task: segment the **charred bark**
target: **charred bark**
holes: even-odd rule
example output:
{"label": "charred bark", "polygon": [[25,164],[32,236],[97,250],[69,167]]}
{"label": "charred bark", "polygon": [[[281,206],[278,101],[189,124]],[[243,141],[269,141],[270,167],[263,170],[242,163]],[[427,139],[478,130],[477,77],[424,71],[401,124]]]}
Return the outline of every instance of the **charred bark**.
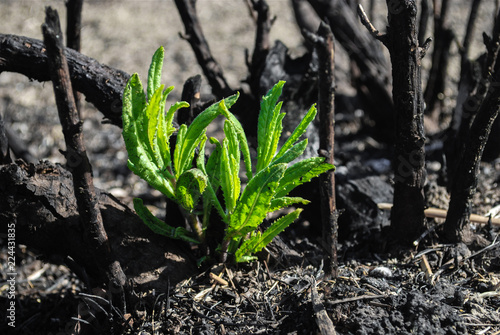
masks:
{"label": "charred bark", "polygon": [[0,116],[0,165],[7,164],[12,162],[10,155],[9,144],[3,119],[1,115]]}
{"label": "charred bark", "polygon": [[[493,125],[498,115],[500,106],[500,10],[496,18],[493,38],[486,43],[488,52],[483,69],[483,76],[480,84],[475,93],[471,95],[478,108],[470,110],[467,116],[470,123],[470,129],[464,126],[464,139],[460,146],[461,154],[457,160],[457,165],[451,185],[451,198],[447,217],[444,226],[444,235],[449,241],[472,243],[474,239],[469,225],[470,219],[472,198],[476,191],[480,162]],[[464,112],[468,111],[464,108]]]}
{"label": "charred bark", "polygon": [[[67,24],[66,31],[67,47],[79,52],[81,51],[81,34],[82,18],[83,0],[66,0],[67,16]],[[81,109],[80,104],[81,97],[78,91],[74,90],[73,94],[78,111]]]}
{"label": "charred bark", "polygon": [[[97,109],[103,113],[105,118],[111,123],[121,127],[122,121],[121,117],[122,109],[122,94],[125,86],[130,76],[124,72],[99,63],[94,59],[83,55],[71,49],[65,49],[65,55],[67,59],[73,88],[86,96],[86,100],[93,104]],[[50,75],[45,45],[42,41],[22,36],[0,34],[0,72],[14,72],[22,74],[31,79],[43,82],[50,80]]]}
{"label": "charred bark", "polygon": [[83,140],[82,127],[75,101],[62,41],[62,33],[57,11],[47,6],[45,23],[41,26],[46,47],[51,75],[59,117],[63,130],[67,150],[65,155],[73,177],[74,191],[76,196],[77,204],[85,239],[90,247],[88,251],[94,256],[96,266],[114,288],[123,291],[126,282],[126,278],[119,263],[115,258],[110,248],[109,241],[102,222],[102,218],[97,201],[93,182],[91,165],[88,158]]}
{"label": "charred bark", "polygon": [[424,56],[429,44],[429,40],[421,47],[418,42],[417,19],[417,8],[415,0],[401,1],[395,2],[391,0],[387,0],[388,14],[388,26],[386,35],[381,35],[369,22],[360,5],[359,12],[363,22],[369,31],[388,47],[391,58],[393,85],[393,98],[396,111],[395,124],[395,155],[393,160],[394,178],[394,197],[391,215],[391,230],[393,235],[398,243],[409,244],[417,237],[424,228],[424,208],[425,202],[423,188],[426,176],[425,167],[425,139],[423,123],[424,106],[421,82],[421,60]]}
{"label": "charred bark", "polygon": [[426,105],[426,114],[432,114],[435,110],[436,105],[439,100],[439,95],[443,93],[445,88],[445,82],[447,74],[447,68],[449,60],[449,55],[451,44],[455,37],[453,31],[446,26],[446,18],[448,11],[448,0],[443,0],[438,15],[436,7],[434,10],[434,45],[432,57],[432,64],[424,94],[424,98]]}
{"label": "charred bark", "polygon": [[333,33],[338,42],[347,52],[356,65],[359,70],[360,75],[355,78],[355,85],[362,94],[368,104],[371,108],[366,109],[376,124],[374,131],[379,138],[386,141],[394,139],[390,136],[394,126],[394,107],[390,92],[391,87],[389,74],[387,70],[388,66],[387,62],[378,43],[364,30],[359,28],[358,19],[355,12],[349,6],[345,1],[313,0],[308,0],[316,12],[319,17],[329,23]]}
{"label": "charred bark", "polygon": [[185,35],[183,36],[190,44],[193,50],[199,65],[200,65],[213,91],[213,94],[219,99],[225,98],[233,93],[233,91],[229,86],[224,76],[222,68],[215,59],[211,53],[209,46],[206,40],[201,26],[199,22],[196,10],[196,0],[174,0],[185,27]]}
{"label": "charred bark", "polygon": [[[320,120],[319,133],[320,142],[319,145],[319,155],[325,157],[325,162],[334,165],[334,105],[335,87],[334,70],[335,66],[334,57],[334,41],[332,32],[330,28],[326,23],[322,22],[316,35],[311,34],[309,38],[314,44],[317,51],[319,60],[318,102],[319,122]],[[336,278],[338,267],[337,257],[338,223],[338,214],[336,206],[335,193],[335,180],[334,171],[328,171],[319,177],[321,197],[321,213],[323,246],[326,250],[325,259],[325,273],[328,278]]]}
{"label": "charred bark", "polygon": [[[36,165],[19,162],[0,166],[0,222],[2,227],[13,224],[16,228],[16,241],[36,250],[45,258],[56,263],[63,261],[69,256],[79,265],[84,268],[90,279],[92,285],[107,285],[95,264],[95,254],[88,252],[89,246],[83,234],[78,211],[71,174],[61,166],[46,161]],[[104,225],[117,261],[121,263],[130,285],[138,292],[147,292],[153,288],[164,292],[167,288],[167,282],[175,283],[197,272],[194,259],[191,255],[188,247],[178,242],[156,234],[147,228],[139,217],[125,205],[106,192],[96,189],[97,204],[101,212]]]}

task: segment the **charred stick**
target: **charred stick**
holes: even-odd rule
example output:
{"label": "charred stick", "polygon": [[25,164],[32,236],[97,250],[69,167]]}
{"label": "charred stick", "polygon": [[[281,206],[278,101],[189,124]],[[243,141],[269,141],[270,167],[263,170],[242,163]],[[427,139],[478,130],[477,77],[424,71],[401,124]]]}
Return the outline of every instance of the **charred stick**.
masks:
{"label": "charred stick", "polygon": [[46,8],[46,21],[42,26],[42,30],[49,60],[49,65],[59,116],[63,130],[67,149],[66,156],[68,166],[72,173],[74,185],[74,191],[81,220],[82,227],[91,251],[95,256],[96,264],[106,276],[113,288],[123,288],[126,278],[118,261],[113,259],[107,235],[104,228],[93,183],[91,166],[87,156],[82,133],[82,123],[79,118],[72,92],[72,87],[67,63],[62,42],[62,34],[57,12],[49,7]]}
{"label": "charred stick", "polygon": [[419,25],[418,34],[418,39],[420,44],[423,44],[426,38],[426,32],[429,18],[430,14],[429,7],[429,0],[422,0],[421,3],[421,9]]}
{"label": "charred stick", "polygon": [[1,115],[0,116],[0,165],[11,163],[12,161],[10,156],[9,143],[6,133],[5,125]]}
{"label": "charred stick", "polygon": [[468,57],[469,51],[475,28],[475,24],[480,4],[481,4],[481,0],[472,0],[471,7],[469,17],[463,41],[461,53],[462,55],[462,64]]}
{"label": "charred stick", "polygon": [[[82,14],[83,0],[69,0],[66,2],[67,14],[67,30],[66,28],[67,47],[79,52],[80,52],[81,48],[81,30]],[[74,89],[73,93],[78,112],[80,110],[80,94]]]}
{"label": "charred stick", "polygon": [[[64,50],[68,65],[73,88],[86,96],[86,100],[92,103],[111,123],[121,127],[122,121],[121,117],[122,111],[122,94],[125,86],[130,76],[125,72],[106,66],[91,58],[83,55],[71,49]],[[0,34],[0,73],[5,71],[20,73],[31,79],[43,82],[51,80],[48,64],[46,48],[43,42],[39,40],[21,36]]]}
{"label": "charred stick", "polygon": [[233,90],[229,86],[224,76],[222,68],[215,59],[211,53],[209,46],[204,36],[200,22],[199,22],[196,10],[196,0],[175,0],[175,3],[185,27],[185,36],[180,35],[187,40],[191,46],[197,59],[198,63],[201,67],[215,95],[219,100],[232,94]]}
{"label": "charred stick", "polygon": [[[493,31],[494,35],[487,45],[488,52],[487,61],[483,68],[489,73],[483,78],[485,82],[484,93],[480,106],[462,143],[463,152],[458,161],[451,187],[451,195],[449,209],[444,228],[445,237],[451,241],[458,242],[471,242],[472,234],[469,226],[470,220],[472,198],[476,191],[480,162],[493,124],[498,115],[500,106],[500,12],[498,12]],[[490,68],[494,71],[489,72]]]}
{"label": "charred stick", "polygon": [[270,31],[275,18],[270,19],[269,12],[269,7],[265,0],[251,0],[253,10],[257,13],[256,28],[255,44],[251,62],[249,65],[250,83],[253,92],[255,96],[259,96],[259,77],[260,75],[270,48]]}
{"label": "charred stick", "polygon": [[[317,34],[310,34],[309,38],[314,44],[317,51],[319,60],[318,103],[318,108],[320,124],[319,131],[320,142],[319,151],[319,155],[325,157],[325,162],[334,165],[334,100],[335,92],[334,69],[335,65],[334,58],[334,43],[333,34],[328,24],[322,22],[319,27]],[[319,176],[320,185],[321,201],[323,246],[327,249],[325,256],[325,274],[329,277],[335,278],[337,275],[337,243],[338,221],[338,213],[336,208],[334,171],[331,170]]]}

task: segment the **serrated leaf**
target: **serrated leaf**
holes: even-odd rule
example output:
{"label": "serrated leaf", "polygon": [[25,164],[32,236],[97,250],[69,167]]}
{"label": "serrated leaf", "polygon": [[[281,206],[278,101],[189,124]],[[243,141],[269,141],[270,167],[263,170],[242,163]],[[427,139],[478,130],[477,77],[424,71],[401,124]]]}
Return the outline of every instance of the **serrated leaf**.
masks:
{"label": "serrated leaf", "polygon": [[280,110],[282,103],[277,103],[282,91],[285,81],[279,81],[263,98],[261,104],[261,108],[258,119],[257,146],[257,159],[256,172],[260,171],[268,165],[276,152],[277,141],[278,141],[281,134],[281,121],[285,115],[281,115]]}
{"label": "serrated leaf", "polygon": [[243,128],[241,124],[235,116],[229,111],[228,106],[224,103],[221,110],[222,114],[226,117],[227,121],[230,122],[235,132],[240,146],[241,152],[245,166],[246,174],[247,178],[250,179],[253,177],[251,159],[250,152],[248,142]]}
{"label": "serrated leaf", "polygon": [[236,101],[238,97],[238,94],[236,94],[210,106],[196,117],[190,125],[180,143],[178,137],[178,147],[176,147],[175,157],[174,159],[176,163],[176,176],[179,176],[183,171],[187,169],[194,157],[195,149],[197,147],[206,131],[206,129],[211,122],[221,113],[221,109],[220,105],[222,102],[226,106],[232,106]]}
{"label": "serrated leaf", "polygon": [[273,198],[277,188],[286,168],[286,164],[278,164],[265,168],[259,172],[249,181],[242,194],[234,212],[230,219],[230,224],[227,230],[226,239],[232,238],[235,236],[241,236],[251,231],[255,230],[264,219],[270,206],[271,199]]}
{"label": "serrated leaf", "polygon": [[289,163],[291,162],[295,159],[301,156],[307,147],[308,142],[307,138],[296,144],[289,149],[282,155],[278,158],[273,160],[271,164],[285,163]]}
{"label": "serrated leaf", "polygon": [[221,158],[220,183],[226,205],[226,211],[229,215],[234,211],[238,197],[240,196],[241,184],[239,177],[240,159],[240,154],[239,145],[236,132],[230,121],[226,120],[224,126],[224,130],[226,137],[223,141]]}
{"label": "serrated leaf", "polygon": [[317,176],[322,173],[335,168],[332,164],[324,163],[324,157],[313,157],[296,163],[287,169],[284,174],[280,182],[279,188],[277,189],[275,198],[285,197],[288,193],[296,187],[304,183],[309,182],[313,178]]}
{"label": "serrated leaf", "polygon": [[188,211],[191,212],[194,208],[194,207],[198,202],[202,194],[207,186],[207,177],[201,170],[196,168],[191,169],[186,171],[181,174],[177,181],[175,193],[175,196],[179,204]]}
{"label": "serrated leaf", "polygon": [[314,103],[299,124],[294,130],[291,136],[287,140],[276,155],[274,159],[276,160],[286,153],[304,133],[309,125],[314,119],[317,113],[317,110]]}
{"label": "serrated leaf", "polygon": [[292,223],[297,219],[302,211],[302,209],[298,209],[293,212],[286,215],[277,220],[263,233],[257,232],[253,234],[248,240],[244,241],[240,248],[236,251],[235,256],[236,262],[244,262],[255,259],[255,257],[251,255],[256,253],[260,251],[272,241],[275,236],[276,236],[289,226]]}
{"label": "serrated leaf", "polygon": [[153,95],[157,91],[161,84],[161,74],[163,65],[164,55],[164,47],[159,47],[155,52],[152,59],[148,73],[148,80],[147,95],[148,101],[151,101]]}
{"label": "serrated leaf", "polygon": [[291,205],[300,204],[306,205],[310,203],[310,201],[306,199],[299,197],[282,197],[278,198],[272,199],[269,210],[269,212],[271,212],[291,206]]}
{"label": "serrated leaf", "polygon": [[170,238],[183,240],[189,242],[199,244],[200,242],[194,238],[192,233],[182,227],[177,227],[175,228],[167,224],[163,221],[154,216],[149,210],[143,203],[142,199],[136,197],[133,201],[135,210],[138,215],[142,220],[152,231],[156,233]]}
{"label": "serrated leaf", "polygon": [[147,123],[144,125],[145,116],[146,100],[142,85],[137,74],[133,74],[125,88],[123,96],[123,110],[122,114],[123,124],[123,136],[128,154],[128,166],[134,173],[146,181],[153,187],[169,197],[173,199],[173,189],[169,180],[164,178],[163,175],[158,173],[160,170],[156,164],[149,143],[147,131]]}
{"label": "serrated leaf", "polygon": [[158,143],[158,119],[160,114],[164,112],[160,110],[161,101],[163,97],[163,90],[164,86],[160,84],[160,87],[155,91],[146,108],[145,111],[147,122],[147,131],[149,147],[151,151],[156,164],[161,171],[164,164],[163,159],[160,155],[160,149]]}

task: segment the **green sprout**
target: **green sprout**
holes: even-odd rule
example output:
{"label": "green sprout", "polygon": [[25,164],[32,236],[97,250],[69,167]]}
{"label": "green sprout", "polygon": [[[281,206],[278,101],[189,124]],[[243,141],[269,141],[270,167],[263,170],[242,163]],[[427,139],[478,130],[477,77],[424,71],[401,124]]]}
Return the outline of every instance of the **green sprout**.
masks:
{"label": "green sprout", "polygon": [[[214,208],[225,225],[225,235],[219,246],[219,253],[233,255],[236,262],[247,262],[257,258],[253,255],[265,247],[276,236],[297,219],[302,209],[297,209],[273,222],[264,232],[259,232],[259,227],[269,213],[294,205],[310,203],[304,198],[287,196],[294,188],[333,168],[331,164],[324,163],[324,158],[314,157],[293,163],[307,148],[307,138],[299,140],[316,115],[316,107],[312,106],[284,144],[279,148],[283,128],[282,123],[285,113],[281,111],[282,102],[278,102],[284,84],[281,80],[263,97],[258,121],[257,152],[255,172],[252,168],[252,161],[246,136],[240,122],[229,110],[240,95],[235,94],[212,105],[199,114],[188,127],[183,124],[177,129],[173,126],[174,114],[178,109],[190,106],[185,102],[176,102],[165,112],[166,100],[173,87],[165,88],[161,83],[161,73],[165,51],[161,46],[154,54],[148,75],[148,85],[146,95],[138,75],[133,74],[126,86],[123,96],[123,134],[129,158],[128,167],[151,186],[179,205],[191,225],[191,230],[181,227],[174,228],[153,215],[139,198],[134,199],[134,209],[147,226],[156,233],[193,243],[203,243],[209,224],[209,216]],[[224,130],[225,138],[221,141],[214,138],[207,139],[207,127],[219,115],[225,117]],[[248,181],[243,188],[240,178],[240,164],[242,160]],[[205,149],[208,142],[214,147],[209,157],[205,158]],[[172,153],[170,139],[177,130],[177,139]]]}

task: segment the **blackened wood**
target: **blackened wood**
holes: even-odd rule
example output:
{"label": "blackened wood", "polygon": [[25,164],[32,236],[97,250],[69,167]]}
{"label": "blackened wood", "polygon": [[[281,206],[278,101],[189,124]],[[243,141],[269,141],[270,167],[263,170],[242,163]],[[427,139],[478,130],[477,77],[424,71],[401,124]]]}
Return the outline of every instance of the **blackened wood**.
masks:
{"label": "blackened wood", "polygon": [[422,45],[425,41],[427,39],[426,34],[429,19],[430,13],[430,11],[429,0],[422,0],[421,3],[420,19],[419,23],[418,36],[419,44]]}
{"label": "blackened wood", "polygon": [[[81,50],[81,36],[82,16],[83,0],[66,0],[67,15],[66,16],[67,20],[66,35],[67,43],[67,47],[80,52]],[[73,94],[74,96],[78,112],[81,110],[80,103],[80,95],[78,91],[74,90]]]}
{"label": "blackened wood", "polygon": [[73,92],[67,63],[62,42],[62,34],[57,12],[49,7],[46,7],[46,21],[42,26],[42,30],[49,60],[49,64],[59,116],[66,144],[66,154],[67,164],[73,176],[74,190],[84,235],[89,247],[87,251],[94,255],[96,265],[108,279],[113,288],[122,290],[126,282],[126,278],[120,264],[112,254],[106,232],[105,232],[92,178],[92,169],[87,155],[82,132],[82,123],[79,118],[72,92]]}
{"label": "blackened wood", "polygon": [[478,16],[479,7],[481,3],[481,0],[473,0],[471,4],[471,8],[470,10],[469,17],[462,45],[461,53],[462,55],[462,62],[468,58],[470,46],[474,33],[476,20]]}
{"label": "blackened wood", "polygon": [[5,128],[5,132],[7,137],[10,149],[14,155],[15,158],[21,159],[28,163],[33,163],[38,160],[30,153],[27,143],[26,143],[16,134],[9,128]]}
{"label": "blackened wood", "polygon": [[[461,156],[464,151],[468,140],[471,127],[475,117],[481,107],[484,100],[492,84],[492,78],[491,74],[495,71],[494,69],[500,49],[500,25],[497,17],[492,34],[492,38],[485,38],[487,53],[485,57],[480,57],[477,62],[472,62],[467,59],[462,60],[462,65],[461,76],[459,84],[459,93],[451,124],[447,132],[447,138],[445,142],[445,149],[447,161],[448,177],[448,188],[451,189],[455,181],[456,172]],[[475,65],[481,66],[479,78],[474,77],[474,69],[471,67]]]}
{"label": "blackened wood", "polygon": [[426,113],[430,114],[436,111],[436,105],[439,100],[439,95],[443,93],[445,88],[445,82],[447,74],[447,68],[450,57],[449,55],[451,44],[455,37],[453,31],[446,26],[446,17],[448,12],[449,4],[448,0],[443,0],[438,15],[436,7],[434,10],[434,46],[432,56],[432,63],[424,94],[424,98],[426,105]]}
{"label": "blackened wood", "polygon": [[316,323],[320,331],[321,335],[335,335],[336,333],[335,327],[328,314],[322,302],[317,290],[316,285],[316,281],[313,277],[311,285],[311,301],[313,309],[316,319]]}
{"label": "blackened wood", "polygon": [[[130,76],[124,72],[99,63],[97,60],[83,55],[71,49],[65,49],[71,79],[74,89],[84,94],[87,101],[91,102],[105,117],[111,123],[121,127],[122,121],[122,94],[125,86]],[[43,82],[50,80],[46,49],[43,41],[21,36],[0,34],[0,72],[14,72],[22,74],[31,79]]]}
{"label": "blackened wood", "polygon": [[[318,30],[317,35],[312,36],[319,58],[318,104],[320,144],[318,153],[325,158],[325,162],[334,165],[334,107],[335,85],[334,70],[335,66],[334,57],[334,43],[333,34],[328,24],[322,22]],[[337,257],[338,212],[337,214],[335,195],[335,180],[334,171],[330,170],[319,177],[321,197],[321,205],[322,231],[323,245],[326,249],[325,260],[325,276],[335,278],[337,275],[337,267],[338,269]]]}
{"label": "blackened wood", "polygon": [[[72,257],[76,263],[84,267],[93,285],[107,285],[108,281],[95,265],[95,255],[89,251],[89,245],[82,233],[71,173],[58,164],[46,161],[33,165],[19,161],[16,163],[0,166],[0,226],[4,229],[10,224],[16,224],[16,238],[18,242],[36,250],[39,255],[45,259],[54,262],[63,260],[68,256]],[[163,292],[167,289],[167,280],[174,284],[197,272],[195,260],[190,251],[184,244],[152,232],[133,211],[110,194],[96,188],[97,200],[111,247],[120,263],[125,265],[124,270],[136,292],[147,292],[153,289]]]}
{"label": "blackened wood", "polygon": [[67,12],[67,31],[66,29],[67,47],[68,47],[80,52],[81,48],[81,36],[82,16],[83,0],[67,0],[66,4]]}
{"label": "blackened wood", "polygon": [[498,115],[500,106],[500,11],[496,17],[493,37],[487,44],[488,54],[486,63],[484,67],[483,81],[484,98],[479,97],[481,102],[463,142],[463,151],[458,161],[451,188],[451,195],[448,213],[444,226],[445,237],[452,242],[460,242],[471,243],[474,239],[469,224],[471,211],[472,199],[476,191],[480,162],[493,125]]}
{"label": "blackened wood", "polygon": [[219,99],[225,98],[233,93],[233,91],[229,86],[224,76],[222,68],[215,59],[211,53],[209,46],[204,36],[196,11],[196,0],[174,0],[182,20],[185,27],[185,34],[184,38],[190,43],[198,62],[212,89],[214,95]]}
{"label": "blackened wood", "polygon": [[188,102],[191,106],[184,108],[180,109],[177,114],[177,122],[180,124],[184,124],[189,125],[194,119],[197,115],[196,111],[200,102],[201,96],[201,84],[202,80],[200,74],[192,77],[188,78],[184,84],[182,93],[181,100]]}
{"label": "blackened wood", "polygon": [[391,85],[387,61],[378,42],[374,40],[366,30],[360,28],[358,18],[355,12],[345,1],[315,0],[308,0],[320,18],[329,23],[336,39],[349,55],[359,69],[357,72],[360,76],[355,76],[354,83],[368,105],[375,108],[367,108],[369,115],[376,123],[374,130],[376,136],[383,141],[393,140],[391,131],[394,127],[394,107],[390,92]]}
{"label": "blackened wood", "polygon": [[268,4],[263,0],[251,0],[253,10],[257,13],[256,30],[255,43],[251,61],[249,65],[249,82],[252,92],[256,97],[260,97],[260,85],[259,81],[270,47],[270,32],[273,21],[270,17]]}
{"label": "blackened wood", "polygon": [[388,12],[387,45],[391,57],[393,85],[393,98],[396,111],[396,117],[395,156],[393,160],[394,176],[394,204],[391,214],[391,229],[398,242],[404,244],[410,243],[419,236],[424,227],[424,195],[423,188],[425,180],[425,139],[423,123],[423,113],[424,107],[421,83],[421,59],[425,51],[419,48],[417,26],[417,8],[415,0],[401,1],[395,6],[393,0],[387,0]]}
{"label": "blackened wood", "polygon": [[10,155],[9,145],[8,138],[7,138],[5,126],[2,116],[0,114],[0,165],[7,164],[12,162]]}

